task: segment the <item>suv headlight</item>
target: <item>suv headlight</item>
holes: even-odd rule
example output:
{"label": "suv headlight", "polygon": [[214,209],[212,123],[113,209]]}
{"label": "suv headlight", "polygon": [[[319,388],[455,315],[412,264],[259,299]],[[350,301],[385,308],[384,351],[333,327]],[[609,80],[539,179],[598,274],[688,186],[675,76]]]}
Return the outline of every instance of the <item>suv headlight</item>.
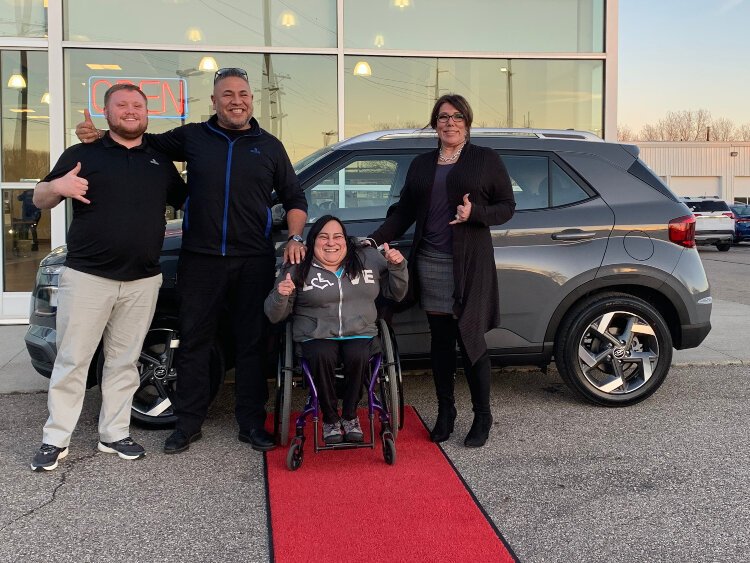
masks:
{"label": "suv headlight", "polygon": [[59,274],[63,267],[62,263],[40,267],[37,274],[37,282],[33,297],[32,304],[33,313],[40,316],[55,316],[57,307],[58,279]]}

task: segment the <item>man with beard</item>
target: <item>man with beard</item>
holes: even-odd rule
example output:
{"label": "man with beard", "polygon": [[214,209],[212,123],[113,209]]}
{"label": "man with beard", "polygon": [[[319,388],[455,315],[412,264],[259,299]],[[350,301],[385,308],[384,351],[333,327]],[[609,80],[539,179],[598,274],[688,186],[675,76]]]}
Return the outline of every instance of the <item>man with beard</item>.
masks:
{"label": "man with beard", "polygon": [[185,198],[185,186],[171,161],[148,146],[143,136],[148,124],[146,95],[133,84],[115,84],[104,95],[104,113],[110,129],[99,142],[71,146],[61,156],[52,171],[35,187],[33,201],[39,209],[56,207],[65,197],[72,200],[73,216],[67,239],[68,248],[65,266],[59,275],[57,319],[57,355],[50,381],[48,397],[49,417],[44,427],[42,445],[33,458],[31,468],[36,471],[56,469],[59,460],[67,456],[70,439],[81,412],[90,362],[101,340],[103,344],[104,362],[101,385],[102,401],[99,419],[99,451],[115,454],[124,459],[136,459],[145,455],[145,449],[130,438],[129,425],[133,395],[140,383],[136,365],[155,307],[161,280],[159,257],[165,230],[165,205],[181,206]]}

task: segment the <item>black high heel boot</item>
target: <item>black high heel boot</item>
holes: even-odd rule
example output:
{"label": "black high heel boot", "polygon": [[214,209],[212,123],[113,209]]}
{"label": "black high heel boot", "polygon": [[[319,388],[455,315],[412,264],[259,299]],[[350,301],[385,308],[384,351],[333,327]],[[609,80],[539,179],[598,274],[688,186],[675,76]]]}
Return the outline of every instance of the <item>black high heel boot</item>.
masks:
{"label": "black high heel boot", "polygon": [[464,445],[467,447],[480,447],[484,446],[488,438],[493,421],[492,414],[475,413],[473,422],[471,428],[464,441]]}
{"label": "black high heel boot", "polygon": [[439,402],[438,413],[435,425],[433,429],[430,433],[430,438],[432,442],[438,443],[446,441],[450,436],[454,429],[454,424],[457,412],[453,401]]}

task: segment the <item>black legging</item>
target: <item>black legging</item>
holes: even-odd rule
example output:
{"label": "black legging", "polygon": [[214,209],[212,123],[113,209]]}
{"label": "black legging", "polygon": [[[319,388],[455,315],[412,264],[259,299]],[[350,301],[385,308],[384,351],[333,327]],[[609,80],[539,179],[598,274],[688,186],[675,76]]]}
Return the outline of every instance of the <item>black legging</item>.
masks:
{"label": "black legging", "polygon": [[463,358],[465,371],[471,395],[473,410],[476,414],[491,414],[489,401],[491,369],[489,356],[486,350],[474,364],[470,364],[465,348],[459,333],[457,320],[450,315],[427,314],[431,335],[431,360],[434,383],[439,404],[452,404],[454,400],[454,377],[457,362],[456,351],[456,343],[458,342]]}

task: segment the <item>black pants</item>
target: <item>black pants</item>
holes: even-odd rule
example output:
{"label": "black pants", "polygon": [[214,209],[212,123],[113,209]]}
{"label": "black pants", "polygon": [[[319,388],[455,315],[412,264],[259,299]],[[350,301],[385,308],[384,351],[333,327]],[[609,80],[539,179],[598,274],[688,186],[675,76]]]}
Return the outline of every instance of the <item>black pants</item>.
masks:
{"label": "black pants", "polygon": [[487,351],[473,364],[469,362],[467,354],[459,333],[457,320],[450,315],[427,314],[431,335],[431,361],[433,377],[439,404],[445,405],[454,403],[454,376],[457,362],[456,353],[456,343],[458,342],[463,357],[464,367],[470,392],[474,412],[478,414],[491,414],[489,398],[490,392],[491,364]]}
{"label": "black pants", "polygon": [[210,396],[210,356],[221,316],[229,312],[236,350],[235,365],[236,417],[241,433],[265,426],[265,404],[268,398],[266,375],[263,369],[264,338],[267,323],[263,308],[264,301],[273,286],[275,261],[274,257],[227,257],[199,254],[182,250],[178,265],[177,289],[180,300],[179,317],[180,344],[177,362],[177,384],[174,398],[175,410],[178,420],[176,427],[190,436],[200,430],[208,411]]}
{"label": "black pants", "polygon": [[361,397],[364,378],[369,366],[369,359],[373,352],[373,339],[358,338],[345,340],[331,340],[323,339],[311,340],[301,343],[302,353],[308,364],[317,389],[320,408],[323,414],[323,422],[331,424],[339,420],[337,405],[338,401],[335,385],[335,368],[343,362],[345,379],[344,394],[342,398],[342,419],[351,420],[355,418],[357,406]]}

